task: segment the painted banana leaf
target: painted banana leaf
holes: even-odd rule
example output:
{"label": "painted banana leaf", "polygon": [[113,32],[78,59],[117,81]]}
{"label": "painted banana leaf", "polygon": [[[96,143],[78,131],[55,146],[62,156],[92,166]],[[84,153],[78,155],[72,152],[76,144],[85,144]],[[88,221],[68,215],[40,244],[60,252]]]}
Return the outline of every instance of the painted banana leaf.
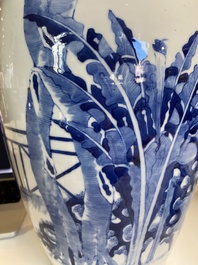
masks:
{"label": "painted banana leaf", "polygon": [[[167,234],[168,229],[177,225],[186,200],[196,180],[195,178],[197,154],[197,89],[198,67],[191,64],[196,53],[197,38],[196,32],[183,47],[183,57],[179,52],[172,65],[168,69],[164,63],[167,51],[164,41],[155,39],[153,49],[158,59],[155,65],[146,60],[147,56],[141,57],[142,51],[132,33],[123,20],[119,19],[109,10],[109,18],[117,47],[117,51],[113,50],[103,36],[92,28],[85,32],[84,27],[72,17],[61,18],[54,13],[50,18],[45,12],[28,13],[30,8],[26,8],[24,19],[26,40],[34,66],[32,70],[30,86],[31,90],[30,96],[34,96],[33,104],[31,97],[28,101],[34,106],[31,111],[27,105],[27,128],[36,128],[36,133],[27,130],[29,147],[32,161],[37,157],[45,164],[47,159],[50,170],[46,171],[32,162],[32,166],[40,192],[44,197],[56,233],[57,231],[58,255],[64,265],[69,256],[70,264],[110,264],[116,264],[116,256],[122,257],[123,264],[131,265],[148,264],[154,257],[157,248],[164,242],[170,247],[174,234]],[[50,140],[51,125],[56,123],[61,133],[70,134],[80,164],[85,189],[83,195],[74,205],[63,199],[56,180],[56,167],[53,163],[53,157]],[[53,220],[53,209],[49,207],[52,202],[47,199],[51,192],[42,186],[42,177],[52,187],[60,203],[57,218]],[[84,70],[85,76],[74,74],[69,58],[71,54],[76,57],[76,64]],[[64,223],[73,225],[76,234],[71,236],[70,231],[65,231]],[[60,119],[52,118],[55,107],[60,111]],[[40,146],[38,154],[33,152],[33,140]],[[60,237],[63,232],[67,243],[64,253],[64,243]],[[137,71],[143,69],[146,73],[142,76],[137,75]],[[81,213],[73,214],[74,207],[80,209]],[[74,238],[77,242],[73,250],[72,245]],[[38,170],[46,172],[43,176]],[[148,255],[143,254],[150,248]],[[85,81],[92,79],[91,84]]]}

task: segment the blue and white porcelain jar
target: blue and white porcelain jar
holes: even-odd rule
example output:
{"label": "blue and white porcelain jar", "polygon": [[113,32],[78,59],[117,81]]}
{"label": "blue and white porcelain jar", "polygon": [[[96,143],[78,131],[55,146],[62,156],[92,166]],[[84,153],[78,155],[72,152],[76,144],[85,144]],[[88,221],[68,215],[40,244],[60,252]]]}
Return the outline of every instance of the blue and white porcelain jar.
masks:
{"label": "blue and white porcelain jar", "polygon": [[74,265],[144,265],[148,264],[164,265],[173,241],[180,227],[197,179],[198,107],[198,30],[198,1],[116,0],[22,0],[6,1],[1,1],[0,80],[0,105],[5,133],[19,184],[36,232],[40,238],[52,264]]}

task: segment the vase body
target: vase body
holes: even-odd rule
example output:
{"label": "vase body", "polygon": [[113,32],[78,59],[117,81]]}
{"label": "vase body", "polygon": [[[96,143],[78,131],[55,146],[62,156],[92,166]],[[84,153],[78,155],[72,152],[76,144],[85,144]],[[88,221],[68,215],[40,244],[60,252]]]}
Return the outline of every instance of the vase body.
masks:
{"label": "vase body", "polygon": [[21,190],[36,232],[40,238],[52,264],[74,264],[143,265],[149,264],[164,265],[173,241],[180,227],[197,179],[197,138],[198,110],[197,106],[198,54],[198,20],[196,11],[198,7],[197,1],[160,1],[108,0],[103,1],[85,0],[43,0],[5,1],[1,2],[0,76],[0,107],[4,130],[13,164]]}

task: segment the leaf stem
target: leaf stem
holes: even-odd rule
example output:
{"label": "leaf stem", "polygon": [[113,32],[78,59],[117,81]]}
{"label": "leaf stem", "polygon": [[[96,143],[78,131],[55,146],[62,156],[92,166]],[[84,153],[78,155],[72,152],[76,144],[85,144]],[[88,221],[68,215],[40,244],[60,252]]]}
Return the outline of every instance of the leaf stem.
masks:
{"label": "leaf stem", "polygon": [[175,86],[177,85],[180,75],[182,72],[182,70],[186,70],[184,68],[186,62],[191,55],[193,48],[194,48],[193,45],[194,44],[198,43],[198,32],[194,40],[193,39],[193,43],[192,43],[190,48],[189,48],[188,52],[185,57],[181,66],[175,82]]}

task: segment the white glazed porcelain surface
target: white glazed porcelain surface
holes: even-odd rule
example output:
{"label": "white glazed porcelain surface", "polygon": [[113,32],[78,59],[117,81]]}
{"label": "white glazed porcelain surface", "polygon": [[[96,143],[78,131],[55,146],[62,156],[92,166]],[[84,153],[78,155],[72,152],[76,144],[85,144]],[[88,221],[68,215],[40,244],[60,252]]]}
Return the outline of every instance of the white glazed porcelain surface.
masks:
{"label": "white glazed porcelain surface", "polygon": [[[1,110],[12,158],[16,162],[14,165],[23,192],[32,191],[29,195],[33,197],[28,202],[28,209],[36,231],[42,238],[41,233],[49,233],[49,243],[51,248],[47,248],[46,252],[52,251],[51,256],[55,255],[55,259],[51,258],[53,264],[63,264],[72,264],[72,259],[70,260],[64,257],[63,252],[62,239],[59,241],[61,250],[56,253],[54,245],[56,241],[51,225],[53,213],[47,210],[51,205],[46,206],[46,201],[40,198],[41,193],[46,191],[39,190],[38,186],[47,188],[46,194],[49,195],[51,190],[51,197],[55,196],[54,186],[50,183],[55,179],[54,175],[63,172],[74,165],[78,165],[78,160],[88,162],[90,157],[91,163],[93,157],[86,153],[79,154],[79,157],[74,155],[76,150],[82,149],[79,143],[73,144],[74,143],[57,142],[58,137],[67,137],[67,139],[72,139],[68,132],[62,131],[55,123],[50,129],[50,136],[57,139],[51,142],[51,148],[54,152],[52,157],[49,156],[45,141],[47,139],[40,139],[45,135],[45,131],[35,139],[42,141],[42,148],[35,140],[35,148],[40,147],[45,155],[44,171],[50,174],[49,183],[45,178],[41,184],[34,176],[35,172],[34,158],[30,145],[33,149],[33,136],[37,136],[37,128],[32,120],[39,112],[42,107],[37,100],[37,95],[34,91],[34,78],[38,81],[39,85],[46,82],[47,89],[53,99],[57,102],[59,96],[60,100],[53,109],[53,114],[51,118],[54,121],[72,121],[73,110],[69,113],[69,107],[60,105],[61,96],[57,95],[50,83],[47,71],[43,75],[42,68],[46,63],[42,53],[38,59],[38,64],[33,65],[30,53],[32,52],[31,47],[27,47],[26,40],[32,41],[33,37],[29,37],[28,27],[26,26],[24,35],[23,19],[24,15],[23,10],[24,1],[20,0],[0,0],[1,14],[1,37],[0,42],[1,48],[0,59],[0,89],[1,95],[0,100]],[[102,0],[98,1],[88,0],[78,0],[76,3],[74,17],[76,21],[84,25],[84,38],[86,38],[86,33],[89,28],[94,28],[95,32],[99,32],[105,38],[112,50],[116,51],[117,47],[115,40],[116,30],[113,30],[111,23],[117,25],[116,17],[123,19],[128,28],[132,30],[134,38],[134,45],[141,45],[136,50],[140,60],[139,61],[140,65],[136,65],[135,80],[137,84],[144,83],[145,79],[142,71],[141,64],[145,57],[152,63],[157,65],[157,74],[162,75],[163,80],[163,71],[167,68],[175,61],[175,57],[178,52],[182,53],[182,46],[187,43],[189,39],[195,32],[198,28],[198,20],[197,15],[198,3],[195,1],[171,1],[141,0],[137,1],[131,0],[126,1],[118,0]],[[72,196],[78,198],[83,195],[83,199],[88,203],[84,206],[77,204],[71,207],[74,216],[77,220],[75,225],[72,223],[76,230],[72,228],[66,228],[66,234],[69,239],[70,252],[72,241],[76,243],[73,251],[76,264],[86,264],[90,265],[99,264],[138,265],[138,258],[133,259],[132,254],[140,251],[140,245],[130,246],[131,253],[127,262],[125,247],[121,247],[112,254],[112,260],[107,253],[108,247],[111,251],[116,243],[117,238],[113,236],[114,230],[107,231],[107,221],[115,216],[106,216],[108,206],[116,207],[120,200],[121,196],[108,178],[100,175],[97,180],[99,184],[97,188],[92,190],[92,196],[102,203],[95,206],[94,210],[90,210],[93,206],[88,200],[90,187],[83,179],[84,172],[87,173],[87,169],[78,167],[74,173],[59,180],[59,186],[61,199],[53,205],[53,211],[57,207],[64,224],[70,223],[62,212],[61,204],[63,201],[68,202]],[[140,264],[164,265],[164,257],[160,260],[154,261],[165,254],[169,246],[162,241],[157,248],[152,235],[144,245],[147,251],[143,251]],[[87,69],[84,64],[78,61],[75,52],[67,54],[67,60],[70,69],[73,74],[85,80],[90,93],[91,84],[99,82],[94,75],[87,75]],[[135,234],[137,241],[142,242],[142,236],[139,230],[143,229],[144,233],[144,222],[148,223],[149,218],[144,219],[143,206],[140,210],[139,217],[139,226],[134,220],[134,228],[137,224],[137,231],[129,225],[123,228],[123,236],[125,243],[130,241],[129,234]],[[56,80],[56,74],[61,75],[65,69],[60,65],[61,55],[57,51],[57,56],[53,55],[54,62],[50,66],[54,71],[50,80]],[[47,28],[48,24],[44,21],[36,23],[43,37],[49,38],[48,43],[43,40],[46,46],[55,40],[54,36],[50,35]],[[185,150],[193,161],[197,154],[194,141],[182,151],[182,159],[179,160],[181,164],[188,159],[184,152]],[[50,3],[56,3],[56,1],[46,1],[41,1],[45,6],[49,2],[49,18],[52,14],[57,13],[57,19],[64,18],[65,13],[54,6],[50,9]],[[80,232],[84,242],[85,256],[81,261],[79,253],[81,248],[80,243],[74,240],[75,236]],[[194,65],[198,62],[198,57],[191,54],[192,60],[192,66],[186,69],[189,75],[193,72]],[[118,147],[116,147],[115,155],[111,152],[110,156],[105,148],[101,148],[109,159],[111,155],[116,161],[118,153]],[[183,187],[189,186],[189,191],[192,187],[189,184],[189,179],[187,175],[179,185]],[[25,17],[25,21],[29,20],[29,25],[31,28],[32,23],[40,19],[39,17]],[[102,227],[102,221],[106,226],[105,231],[108,235],[108,243],[104,241]],[[61,155],[61,151],[66,151],[71,155],[65,164],[65,157]],[[99,162],[94,157],[94,162],[98,171],[103,165],[101,161]],[[129,166],[138,174],[139,172],[133,160]],[[104,130],[102,134],[107,134],[106,138],[111,142],[111,136],[108,130]],[[171,188],[176,184],[170,180],[170,189],[168,195],[173,196]],[[183,208],[188,204],[188,199],[183,201],[178,197]],[[120,87],[121,82],[115,81],[115,75],[109,77]],[[38,11],[38,16],[42,15],[46,16],[47,11]],[[127,106],[129,106],[127,95],[122,96]],[[174,172],[176,177],[179,177],[180,171],[177,167]],[[173,238],[181,222],[180,218],[173,234]],[[155,228],[155,219],[151,224],[150,231]],[[172,232],[172,228],[168,228],[164,233],[168,234]],[[178,116],[173,116],[172,123],[176,123]],[[138,200],[146,201],[145,193]],[[163,219],[163,215],[157,213],[155,217]],[[33,12],[37,13],[37,5],[32,7]],[[134,189],[137,189],[138,183],[134,181]],[[104,211],[100,208],[103,204],[107,207]],[[64,1],[57,1],[62,8]],[[74,43],[74,49],[82,49]],[[30,113],[34,104],[35,113]],[[134,125],[135,131],[138,132],[138,125]],[[157,252],[153,254],[151,250],[156,248]],[[173,215],[171,220],[174,224],[175,215]],[[167,137],[166,135],[162,133],[161,139]],[[102,216],[97,219],[97,211]],[[162,233],[161,225],[157,232]],[[86,135],[90,137],[88,129],[86,130]],[[152,165],[156,170],[157,162]],[[143,152],[139,156],[143,161]],[[163,155],[164,154],[155,153],[163,158]],[[119,222],[118,218],[111,223]],[[131,116],[133,116],[133,111],[129,110]],[[99,145],[96,138],[94,144]],[[146,187],[138,187],[142,191]],[[159,211],[167,211],[167,209],[163,210],[163,206]],[[31,7],[31,1],[26,1]],[[28,92],[32,98],[27,98]],[[46,225],[46,231],[41,225]],[[75,143],[76,138],[71,134]],[[123,121],[127,124],[127,117]],[[116,129],[120,126],[114,124]],[[116,165],[120,171],[121,166]],[[163,163],[168,164],[168,159]],[[52,47],[59,49],[61,45],[56,47]],[[87,64],[88,65],[93,58],[91,58]],[[63,125],[68,129],[69,125]],[[29,137],[26,138],[26,130]],[[33,159],[29,162],[29,156]],[[144,166],[140,169],[144,172]],[[93,220],[89,217],[93,214]],[[83,147],[87,151],[88,147]],[[120,164],[125,164],[122,160]],[[102,197],[97,197],[99,193]],[[51,199],[49,204],[53,204]],[[106,99],[111,100],[110,96]],[[55,167],[56,172],[52,171]],[[109,9],[112,12],[110,16]],[[124,37],[121,34],[120,39]],[[120,148],[122,154],[122,145]],[[56,154],[57,149],[60,152]],[[23,156],[23,162],[20,161]],[[81,216],[83,207],[83,216]],[[58,253],[61,256],[57,258]],[[130,129],[129,133],[133,134]],[[194,46],[192,49],[194,54]],[[141,113],[145,115],[145,111]],[[28,125],[26,128],[26,120]],[[165,171],[161,175],[165,175]],[[192,151],[189,151],[190,146]],[[57,218],[59,224],[60,220]],[[82,221],[83,225],[80,227]],[[109,246],[102,246],[105,244]]]}

